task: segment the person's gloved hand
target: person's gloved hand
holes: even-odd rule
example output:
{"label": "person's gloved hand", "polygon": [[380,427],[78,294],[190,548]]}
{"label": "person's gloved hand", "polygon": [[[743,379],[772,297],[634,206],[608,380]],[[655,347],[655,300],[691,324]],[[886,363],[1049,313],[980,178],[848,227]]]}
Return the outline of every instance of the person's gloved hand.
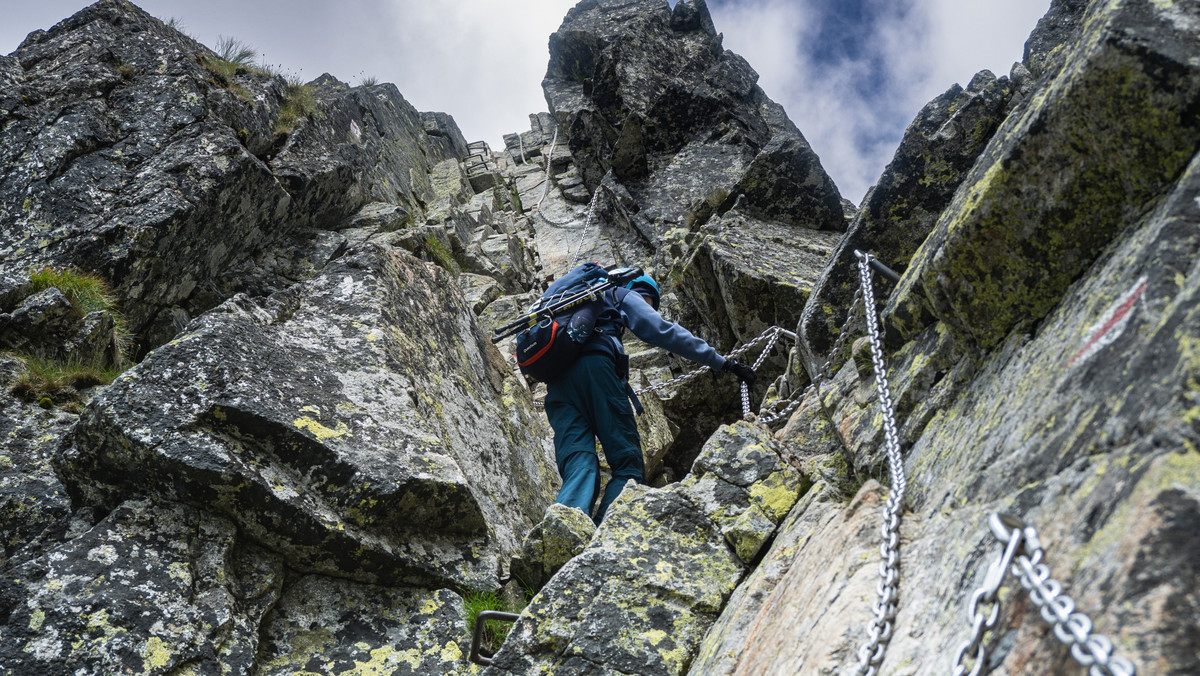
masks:
{"label": "person's gloved hand", "polygon": [[753,386],[757,377],[753,369],[749,366],[732,359],[726,359],[724,366],[722,367],[722,371],[731,373],[741,381],[746,383],[749,386]]}

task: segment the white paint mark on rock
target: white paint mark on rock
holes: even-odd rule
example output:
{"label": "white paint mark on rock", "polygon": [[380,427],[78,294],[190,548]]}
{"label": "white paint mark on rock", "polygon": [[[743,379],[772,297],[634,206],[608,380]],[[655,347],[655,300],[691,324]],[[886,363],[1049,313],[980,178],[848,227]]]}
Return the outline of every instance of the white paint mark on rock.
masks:
{"label": "white paint mark on rock", "polygon": [[1084,338],[1082,346],[1068,362],[1069,367],[1082,363],[1116,340],[1126,328],[1136,306],[1136,302],[1144,292],[1148,279],[1144,275],[1135,282],[1133,286],[1113,302],[1101,317],[1090,326]]}
{"label": "white paint mark on rock", "polygon": [[361,129],[357,123],[357,122],[352,120],[350,124],[350,128],[352,133],[357,141],[361,141],[362,136]]}

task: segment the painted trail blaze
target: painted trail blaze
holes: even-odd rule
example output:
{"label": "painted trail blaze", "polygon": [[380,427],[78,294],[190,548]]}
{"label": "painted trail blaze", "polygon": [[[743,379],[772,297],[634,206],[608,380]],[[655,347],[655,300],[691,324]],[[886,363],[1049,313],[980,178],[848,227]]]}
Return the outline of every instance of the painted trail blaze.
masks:
{"label": "painted trail blaze", "polygon": [[1133,286],[1118,298],[1088,330],[1085,336],[1083,345],[1079,351],[1074,354],[1068,362],[1068,366],[1073,366],[1086,360],[1113,342],[1123,333],[1132,315],[1136,302],[1145,290],[1147,282],[1146,276],[1141,276]]}

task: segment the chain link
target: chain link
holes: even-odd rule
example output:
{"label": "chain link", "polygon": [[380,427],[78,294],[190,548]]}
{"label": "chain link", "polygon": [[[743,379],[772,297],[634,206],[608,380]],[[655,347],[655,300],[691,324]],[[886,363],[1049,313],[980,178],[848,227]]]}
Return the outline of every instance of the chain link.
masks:
{"label": "chain link", "polygon": [[541,213],[540,207],[548,192],[550,183],[550,174],[551,162],[556,144],[559,130],[556,124],[555,130],[550,147],[547,153],[545,163],[545,180],[543,186],[543,192],[535,206],[534,211]]}
{"label": "chain link", "polygon": [[[770,344],[756,362],[755,369],[760,364],[767,351],[772,347],[779,334],[783,329],[777,326],[772,326],[754,339],[729,353],[726,358],[736,358],[766,340],[770,340]],[[672,379],[634,391],[637,396],[647,392],[658,392],[694,379],[712,370],[707,366],[702,366],[694,370]]]}
{"label": "chain link", "polygon": [[573,224],[576,219],[572,218],[562,221],[556,221],[547,216],[541,209],[541,206],[548,193],[551,182],[551,164],[553,157],[559,131],[558,127],[556,126],[553,138],[546,156],[545,167],[545,176],[543,182],[543,191],[533,210],[534,214],[542,219],[547,223],[553,226],[562,227]]}
{"label": "chain link", "polygon": [[587,233],[593,220],[595,210],[599,195],[602,193],[598,185],[590,201],[586,220],[578,245],[569,265],[567,267],[568,272],[574,269],[577,261],[582,250]]}
{"label": "chain link", "polygon": [[877,586],[878,600],[873,608],[875,616],[867,628],[867,638],[858,651],[859,662],[855,672],[856,676],[876,676],[894,629],[893,622],[898,608],[899,574],[899,515],[906,488],[906,481],[895,421],[894,406],[890,394],[876,314],[869,255],[856,251],[858,262],[867,332],[869,337],[885,437],[885,448],[891,476],[891,489],[883,510],[880,551],[883,560],[879,570],[881,581]]}
{"label": "chain link", "polygon": [[[1051,577],[1049,567],[1043,562],[1044,552],[1035,528],[1012,516],[997,513],[990,517],[988,523],[994,537],[1006,546],[1004,554],[990,565],[983,584],[974,595],[969,613],[972,626],[971,638],[961,646],[956,656],[955,676],[975,676],[982,671],[986,658],[986,647],[983,640],[984,634],[995,626],[1001,608],[997,595],[1007,572],[1011,571],[1029,595],[1031,601],[1045,621],[1051,625],[1058,640],[1069,647],[1072,657],[1081,665],[1087,667],[1089,676],[1136,676],[1136,667],[1129,659],[1113,655],[1114,645],[1106,636],[1092,633],[1093,623],[1087,615],[1075,611],[1075,600],[1063,593],[1063,585]],[[990,604],[987,619],[980,621],[979,601]],[[969,672],[966,660],[974,660]]]}
{"label": "chain link", "polygon": [[790,397],[786,406],[769,416],[764,417],[765,403],[759,414],[758,423],[768,426],[790,415],[813,390],[817,389],[822,382],[831,377],[830,373],[838,355],[844,347],[845,342],[850,334],[850,326],[855,308],[861,299],[862,290],[858,287],[847,309],[846,318],[838,337],[828,353],[828,358],[817,371],[812,381],[797,395]]}

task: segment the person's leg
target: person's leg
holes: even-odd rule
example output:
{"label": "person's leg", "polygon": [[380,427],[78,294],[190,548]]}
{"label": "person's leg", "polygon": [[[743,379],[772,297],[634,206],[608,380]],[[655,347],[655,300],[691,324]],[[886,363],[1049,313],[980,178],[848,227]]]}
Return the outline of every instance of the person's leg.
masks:
{"label": "person's leg", "polygon": [[555,501],[566,506],[578,508],[590,516],[595,502],[599,484],[599,462],[595,449],[595,438],[585,418],[575,406],[564,402],[546,401],[546,415],[554,432],[554,442],[557,468],[562,479],[562,485]]}
{"label": "person's leg", "polygon": [[595,428],[612,473],[610,480],[606,486],[594,520],[598,525],[603,519],[609,506],[617,497],[630,479],[640,483],[644,483],[644,460],[635,418],[623,383],[613,373],[607,378],[597,377],[592,381],[597,390],[592,394],[597,404],[594,414],[596,418]]}

